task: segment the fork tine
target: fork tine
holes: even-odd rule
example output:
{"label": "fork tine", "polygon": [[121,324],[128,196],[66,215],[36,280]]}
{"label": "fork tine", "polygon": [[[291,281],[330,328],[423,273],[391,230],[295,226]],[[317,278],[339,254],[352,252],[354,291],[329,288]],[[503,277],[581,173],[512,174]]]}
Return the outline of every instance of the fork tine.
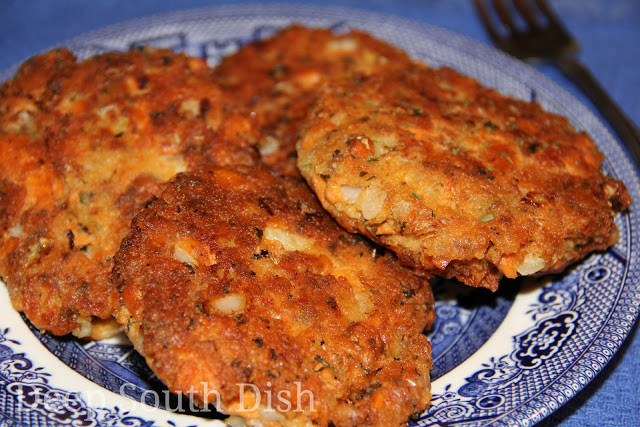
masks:
{"label": "fork tine", "polygon": [[552,26],[553,26],[568,37],[568,33],[565,29],[563,24],[557,17],[556,15],[545,0],[534,0],[537,6]]}
{"label": "fork tine", "polygon": [[516,8],[529,27],[534,28],[539,28],[540,25],[537,18],[536,18],[534,10],[532,8],[529,0],[514,0],[514,4]]}
{"label": "fork tine", "polygon": [[517,32],[517,28],[515,23],[508,9],[503,0],[493,0],[493,4],[496,11],[499,17],[502,22],[512,33]]}
{"label": "fork tine", "polygon": [[501,37],[496,30],[493,24],[486,7],[484,0],[474,0],[474,4],[476,9],[485,28],[493,42],[497,44],[501,43]]}

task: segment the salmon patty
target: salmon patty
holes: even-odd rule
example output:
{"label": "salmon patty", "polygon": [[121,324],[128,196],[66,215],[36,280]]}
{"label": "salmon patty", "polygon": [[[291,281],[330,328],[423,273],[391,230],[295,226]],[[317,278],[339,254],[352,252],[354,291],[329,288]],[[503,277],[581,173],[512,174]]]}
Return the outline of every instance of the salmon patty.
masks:
{"label": "salmon patty", "polygon": [[298,166],[326,209],[349,231],[361,233],[395,251],[403,262],[427,273],[456,278],[469,285],[496,289],[500,278],[558,272],[593,251],[605,249],[614,244],[618,235],[613,216],[628,206],[630,199],[622,182],[606,176],[600,169],[603,157],[589,136],[574,129],[564,117],[544,111],[537,103],[530,103],[504,96],[449,68],[432,68],[416,63],[402,70],[391,70],[360,78],[332,82],[323,88],[304,125],[298,148]]}
{"label": "salmon patty", "polygon": [[248,44],[232,55],[223,59],[214,71],[215,81],[234,93],[254,120],[260,133],[258,147],[264,162],[280,173],[295,176],[300,176],[296,164],[296,143],[301,124],[315,96],[316,89],[328,78],[338,76],[347,78],[361,74],[370,75],[389,68],[400,67],[409,63],[411,59],[402,51],[359,30],[337,35],[329,29],[314,29],[295,25],[286,28],[267,39]]}
{"label": "salmon patty", "polygon": [[423,412],[430,399],[430,346],[423,332],[434,321],[433,300],[428,281],[413,275],[409,269],[400,265],[395,256],[358,236],[347,233],[327,214],[301,178],[278,177],[267,170],[240,167],[211,169],[198,173],[181,173],[167,185],[164,193],[138,214],[116,257],[112,280],[121,295],[116,317],[157,376],[175,393],[190,393],[199,403],[214,403],[224,412],[268,425],[330,425],[349,426],[405,424],[410,416]]}
{"label": "salmon patty", "polygon": [[36,327],[60,335],[72,332],[78,336],[102,337],[116,332],[109,322],[113,306],[110,278],[113,256],[130,226],[130,221],[147,200],[159,191],[159,185],[181,172],[202,164],[252,163],[258,158],[240,145],[251,141],[249,121],[229,109],[226,94],[210,80],[210,70],[204,61],[163,50],[146,49],[124,53],[107,53],[79,62],[68,50],[59,49],[31,59],[24,64],[13,79],[0,86],[0,210],[0,275],[7,285],[14,308],[24,312]]}

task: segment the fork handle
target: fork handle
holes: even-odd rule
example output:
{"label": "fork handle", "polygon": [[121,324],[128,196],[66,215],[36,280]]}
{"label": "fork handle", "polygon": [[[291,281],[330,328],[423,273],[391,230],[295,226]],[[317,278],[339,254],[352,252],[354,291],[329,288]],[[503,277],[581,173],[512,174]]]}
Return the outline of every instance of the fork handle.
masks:
{"label": "fork handle", "polygon": [[637,166],[640,167],[640,131],[602,87],[587,68],[570,55],[557,57],[555,61],[564,74],[578,84],[581,88],[591,99],[594,104],[608,121],[632,155]]}

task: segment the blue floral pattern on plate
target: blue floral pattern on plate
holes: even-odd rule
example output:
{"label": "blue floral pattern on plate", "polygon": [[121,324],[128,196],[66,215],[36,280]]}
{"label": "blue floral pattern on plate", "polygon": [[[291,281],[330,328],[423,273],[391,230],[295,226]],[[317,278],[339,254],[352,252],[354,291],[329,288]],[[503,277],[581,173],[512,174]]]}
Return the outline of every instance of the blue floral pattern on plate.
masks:
{"label": "blue floral pattern on plate", "polygon": [[[617,217],[621,242],[607,253],[594,255],[565,274],[542,281],[504,281],[496,294],[439,281],[434,284],[437,320],[429,334],[433,349],[433,401],[429,410],[412,423],[419,425],[531,425],[544,418],[573,396],[599,372],[618,349],[638,315],[640,300],[637,257],[638,239],[634,230],[638,228],[638,215],[633,211]],[[625,182],[633,198],[640,201],[640,187],[637,170],[626,157],[624,149],[611,136],[603,125],[574,98],[532,69],[474,41],[445,30],[394,17],[350,9],[271,5],[217,7],[149,17],[89,33],[64,43],[82,58],[108,50],[122,50],[150,43],[206,58],[212,64],[251,40],[263,38],[293,21],[342,31],[358,27],[407,50],[414,57],[434,65],[449,65],[504,93],[524,99],[534,99],[548,109],[565,115],[576,127],[588,131],[606,156],[605,171]],[[144,402],[159,407],[147,391],[164,389],[129,343],[112,341],[89,343],[30,332],[22,317],[12,312],[5,289],[1,290],[0,304],[9,314],[0,321],[0,425],[194,425],[193,417],[133,403]],[[98,405],[90,399],[92,391],[105,397]],[[16,68],[0,73],[0,80],[8,79]]]}
{"label": "blue floral pattern on plate", "polygon": [[154,423],[120,410],[118,407],[108,408],[93,408],[85,402],[78,392],[52,387],[49,383],[50,374],[42,367],[38,367],[23,353],[17,353],[21,347],[21,342],[12,338],[11,329],[6,327],[0,334],[0,424],[4,426],[21,425],[39,425],[110,426],[122,425],[133,426],[150,426]]}

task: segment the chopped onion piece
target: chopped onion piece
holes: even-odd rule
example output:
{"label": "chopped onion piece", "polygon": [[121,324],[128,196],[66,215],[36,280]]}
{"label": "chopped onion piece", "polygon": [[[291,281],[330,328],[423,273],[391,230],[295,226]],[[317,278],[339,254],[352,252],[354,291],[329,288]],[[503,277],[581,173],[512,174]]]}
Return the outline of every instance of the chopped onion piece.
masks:
{"label": "chopped onion piece", "polygon": [[212,301],[209,303],[210,307],[224,314],[235,314],[244,311],[246,307],[246,296],[241,293],[232,293]]}

